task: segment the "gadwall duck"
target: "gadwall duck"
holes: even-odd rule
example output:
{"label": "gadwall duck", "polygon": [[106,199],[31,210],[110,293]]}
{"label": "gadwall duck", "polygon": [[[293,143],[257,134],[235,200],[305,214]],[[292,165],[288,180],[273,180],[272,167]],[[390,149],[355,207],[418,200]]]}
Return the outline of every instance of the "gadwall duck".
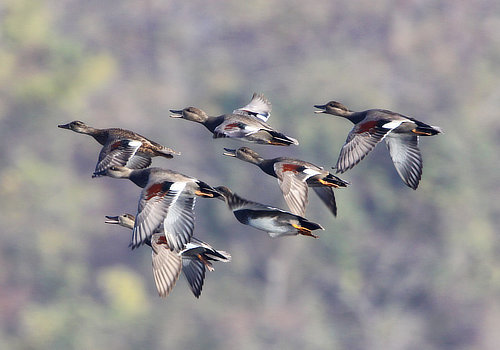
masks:
{"label": "gadwall duck", "polygon": [[196,196],[212,198],[221,195],[209,185],[195,178],[170,170],[158,168],[134,169],[118,166],[111,166],[107,171],[107,175],[114,178],[127,178],[143,189],[139,199],[138,210],[130,246],[133,249],[144,243],[147,238],[151,236],[160,225],[164,226],[165,234],[168,245],[171,249],[178,251],[182,250],[192,237],[194,226],[194,212],[195,200]]}
{"label": "gadwall duck", "polygon": [[147,168],[152,162],[151,158],[158,156],[170,159],[175,155],[180,155],[180,153],[150,140],[134,132],[127,130],[118,128],[98,129],[91,127],[80,121],[74,121],[67,124],[58,125],[59,128],[68,129],[78,133],[86,134],[91,136],[103,146],[100,152],[97,164],[94,172],[93,177],[101,176],[105,174],[106,169],[113,165],[124,166],[135,169]]}
{"label": "gadwall duck", "polygon": [[346,141],[341,150],[336,166],[337,172],[342,173],[358,164],[381,140],[385,139],[392,160],[399,175],[406,185],[415,190],[417,188],[422,175],[423,161],[418,145],[418,136],[430,136],[442,133],[441,128],[429,125],[415,119],[388,110],[378,109],[371,109],[360,112],[353,112],[339,102],[331,101],[324,105],[315,105],[319,110],[314,113],[324,113],[342,117],[350,120],[355,125],[347,137]]}
{"label": "gadwall duck", "polygon": [[[204,282],[206,270],[214,271],[211,261],[216,261],[229,262],[232,256],[226,252],[216,250],[208,244],[193,237],[191,241],[178,253],[170,250],[163,232],[157,232],[144,242],[152,248],[152,261],[153,275],[158,292],[161,297],[166,297],[174,287],[181,272],[184,274],[192,292],[197,299],[200,296]],[[130,214],[123,214],[119,216],[106,216],[107,220],[105,222],[109,224],[117,224],[133,230],[135,223],[135,217]]]}
{"label": "gadwall duck", "polygon": [[236,150],[225,148],[224,155],[238,158],[239,159],[256,165],[267,174],[277,178],[285,200],[292,213],[304,217],[308,200],[308,187],[312,187],[319,197],[333,214],[337,216],[337,208],[333,188],[348,187],[349,183],[343,180],[323,169],[323,168],[302,160],[292,158],[282,157],[267,159],[262,158],[258,153],[247,147],[242,147]]}
{"label": "gadwall duck", "polygon": [[224,186],[214,188],[223,195],[218,199],[224,199],[229,208],[240,223],[250,226],[268,233],[271,238],[289,235],[303,235],[317,238],[319,237],[310,231],[320,229],[324,230],[322,226],[298,215],[270,206],[247,200],[234,193],[228,188]]}
{"label": "gadwall duck", "polygon": [[226,114],[215,117],[209,116],[202,110],[195,107],[188,107],[181,110],[170,110],[172,118],[181,118],[203,124],[207,129],[213,133],[213,138],[233,138],[249,142],[261,144],[269,144],[273,145],[288,146],[293,144],[298,145],[298,141],[275,130],[265,122],[270,115],[271,105],[267,99],[261,94],[254,94],[249,104],[244,107],[235,110],[230,114]]}

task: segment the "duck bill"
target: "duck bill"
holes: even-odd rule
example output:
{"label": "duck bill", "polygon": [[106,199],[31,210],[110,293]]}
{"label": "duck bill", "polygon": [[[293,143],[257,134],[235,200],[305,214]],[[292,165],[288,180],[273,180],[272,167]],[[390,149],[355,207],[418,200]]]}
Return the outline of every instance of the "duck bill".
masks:
{"label": "duck bill", "polygon": [[70,123],[66,124],[62,124],[58,125],[59,128],[68,129],[70,129]]}
{"label": "duck bill", "polygon": [[174,113],[169,116],[172,118],[182,118],[183,116],[183,110],[170,110],[171,113]]}
{"label": "duck bill", "polygon": [[118,216],[105,216],[107,220],[106,219],[105,223],[110,224],[119,224]]}
{"label": "duck bill", "polygon": [[324,105],[314,105],[314,107],[319,109],[321,109],[313,112],[317,114],[321,113],[325,113],[326,111],[326,104]]}
{"label": "duck bill", "polygon": [[225,152],[224,151],[223,155],[232,157],[236,157],[236,151],[237,150],[233,149],[224,148]]}

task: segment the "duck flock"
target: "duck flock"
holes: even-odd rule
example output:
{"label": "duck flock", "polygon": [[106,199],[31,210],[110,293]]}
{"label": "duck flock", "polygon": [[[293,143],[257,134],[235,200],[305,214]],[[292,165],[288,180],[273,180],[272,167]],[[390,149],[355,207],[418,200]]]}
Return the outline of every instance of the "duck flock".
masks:
{"label": "duck flock", "polygon": [[[216,249],[193,236],[195,223],[194,208],[197,197],[212,198],[223,200],[239,222],[266,232],[272,237],[291,235],[303,235],[317,238],[313,231],[323,229],[321,225],[305,218],[309,186],[313,189],[332,214],[336,217],[337,211],[334,189],[348,187],[348,183],[323,168],[303,160],[285,157],[265,159],[248,147],[225,149],[224,155],[234,157],[257,166],[265,173],[276,178],[289,211],[252,201],[241,197],[225,186],[214,187],[196,178],[168,169],[150,167],[153,157],[172,158],[181,154],[129,130],[117,128],[99,129],[91,127],[80,121],[74,121],[57,127],[92,136],[102,147],[92,177],[106,176],[129,179],[141,188],[136,215],[124,214],[117,216],[106,216],[106,223],[120,225],[133,230],[129,247],[133,249],[145,244],[152,248],[152,263],[154,280],[160,296],[166,298],[183,272],[194,295],[198,298],[202,291],[206,270],[213,270],[212,261],[229,262],[232,256],[224,251]],[[343,173],[356,165],[381,141],[385,140],[397,172],[406,185],[413,189],[417,188],[422,175],[423,162],[418,145],[419,136],[432,136],[442,132],[440,128],[388,110],[372,109],[360,112],[351,111],[339,102],[332,101],[322,105],[315,105],[316,112],[347,118],[354,124],[341,150],[335,169],[337,173]],[[272,128],[267,122],[271,112],[271,104],[264,95],[254,93],[250,102],[245,106],[230,113],[214,117],[195,107],[188,107],[181,110],[171,110],[173,118],[181,118],[202,124],[213,134],[213,138],[231,138],[252,143],[282,146],[298,145],[298,141]]]}

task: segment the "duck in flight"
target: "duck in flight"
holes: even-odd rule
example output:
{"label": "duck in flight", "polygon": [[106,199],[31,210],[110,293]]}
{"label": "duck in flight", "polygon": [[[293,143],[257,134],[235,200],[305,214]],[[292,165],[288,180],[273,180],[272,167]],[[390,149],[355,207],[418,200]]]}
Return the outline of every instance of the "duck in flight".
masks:
{"label": "duck in flight", "polygon": [[337,214],[337,207],[333,189],[338,188],[346,187],[350,184],[320,167],[308,162],[294,158],[282,157],[267,159],[262,158],[258,153],[247,147],[242,147],[235,150],[226,148],[225,149],[224,155],[234,157],[249,163],[257,165],[262,171],[278,179],[278,183],[283,194],[285,200],[291,212],[304,217],[308,200],[308,187],[312,188],[335,217]]}
{"label": "duck in flight", "polygon": [[238,221],[243,224],[247,225],[266,232],[273,238],[277,237],[295,235],[303,235],[317,238],[319,237],[311,232],[318,229],[325,230],[322,226],[307,219],[284,210],[245,199],[232,192],[230,189],[224,186],[220,186],[215,188],[223,196],[218,198],[224,200]]}
{"label": "duck in flight", "polygon": [[[229,262],[232,256],[226,252],[216,250],[207,243],[193,237],[191,241],[179,252],[172,251],[169,247],[162,228],[160,228],[149,238],[145,242],[152,250],[152,263],[153,275],[156,287],[160,297],[166,297],[172,290],[182,272],[186,278],[192,292],[196,298],[200,297],[205,278],[206,270],[214,271],[211,261],[216,261]],[[124,214],[117,216],[107,216],[105,223],[112,224],[116,224],[133,230],[135,223],[135,217],[130,214]]]}
{"label": "duck in flight", "polygon": [[235,110],[231,113],[218,116],[208,116],[206,112],[196,107],[187,107],[181,110],[170,110],[172,118],[180,118],[196,122],[205,126],[209,131],[213,133],[213,138],[232,138],[253,143],[286,146],[293,145],[298,145],[298,141],[295,139],[275,130],[269,125],[266,122],[270,115],[271,109],[271,103],[261,94],[254,93],[250,102],[245,106]]}
{"label": "duck in flight", "polygon": [[98,161],[94,173],[92,177],[103,176],[108,168],[112,166],[126,166],[132,169],[138,169],[147,168],[152,162],[151,158],[158,156],[169,159],[181,154],[169,148],[148,139],[134,132],[128,130],[117,128],[98,129],[91,127],[80,121],[73,121],[69,123],[58,125],[59,128],[71,130],[75,132],[92,136],[98,142],[103,146],[99,154]]}
{"label": "duck in flight", "polygon": [[385,139],[392,160],[399,175],[406,185],[415,190],[418,186],[422,175],[423,162],[420,150],[418,146],[419,136],[432,136],[443,132],[440,127],[429,125],[410,117],[387,110],[379,109],[371,109],[360,112],[351,111],[341,103],[335,101],[331,101],[323,105],[315,105],[316,113],[324,113],[342,117],[351,121],[355,125],[349,133],[345,143],[342,147],[336,166],[337,172],[342,173],[350,169],[360,162],[379,142]]}
{"label": "duck in flight", "polygon": [[206,197],[211,198],[221,196],[211,186],[195,178],[170,170],[153,167],[145,169],[133,169],[117,166],[111,166],[107,171],[107,175],[114,178],[127,178],[143,189],[139,199],[138,208],[130,246],[133,249],[141,245],[162,225],[164,229],[166,240],[170,249],[177,251],[182,250],[186,244],[190,242],[194,228],[194,209],[196,197]]}

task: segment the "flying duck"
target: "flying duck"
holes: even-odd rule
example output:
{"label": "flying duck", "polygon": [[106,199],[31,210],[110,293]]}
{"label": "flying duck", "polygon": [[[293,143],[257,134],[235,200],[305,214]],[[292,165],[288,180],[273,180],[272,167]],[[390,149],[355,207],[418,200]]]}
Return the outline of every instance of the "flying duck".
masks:
{"label": "flying duck", "polygon": [[282,157],[267,159],[262,158],[258,153],[247,147],[242,147],[235,150],[225,148],[224,155],[238,158],[239,159],[256,165],[267,174],[277,178],[285,200],[292,213],[304,217],[308,200],[308,187],[312,187],[320,198],[332,213],[333,215],[337,216],[337,208],[333,188],[347,187],[349,183],[343,180],[323,169],[323,168],[302,160],[292,158]]}
{"label": "flying duck", "polygon": [[91,127],[80,121],[74,121],[67,124],[58,125],[59,128],[68,129],[78,133],[86,134],[91,136],[103,146],[100,152],[97,164],[94,173],[92,177],[103,176],[107,168],[114,165],[123,166],[134,169],[138,169],[147,168],[152,162],[151,157],[159,156],[170,159],[175,155],[181,154],[169,148],[152,141],[134,132],[127,130],[118,128],[98,129]]}
{"label": "flying duck", "polygon": [[271,109],[271,104],[263,95],[254,93],[250,102],[245,106],[235,110],[230,114],[225,114],[215,117],[209,116],[201,109],[194,107],[188,107],[181,110],[170,110],[172,118],[181,118],[203,124],[209,131],[213,133],[213,138],[233,138],[253,143],[286,146],[294,144],[298,146],[298,141],[275,130],[270,126],[266,122],[270,115]]}
{"label": "flying duck", "polygon": [[417,188],[422,175],[423,161],[418,145],[419,136],[432,136],[443,132],[440,127],[429,125],[415,119],[388,110],[378,109],[371,109],[360,112],[353,112],[339,102],[331,101],[324,105],[314,105],[318,110],[314,113],[324,113],[342,117],[350,120],[355,125],[347,137],[346,141],[341,150],[336,166],[337,172],[343,173],[357,164],[381,141],[385,139],[392,160],[399,175],[406,185],[415,190]]}
{"label": "flying duck", "polygon": [[234,193],[228,188],[224,186],[214,188],[223,195],[218,199],[224,199],[229,208],[240,223],[250,226],[268,233],[271,238],[289,235],[303,235],[317,238],[319,237],[311,232],[314,230],[320,229],[324,230],[322,226],[298,215],[293,214],[284,210],[270,206],[247,200]]}
{"label": "flying duck", "polygon": [[145,169],[131,169],[119,166],[113,166],[107,169],[107,175],[116,178],[127,178],[143,189],[140,196],[137,213],[130,246],[133,249],[143,244],[147,238],[151,236],[159,226],[163,225],[167,243],[170,249],[180,252],[191,239],[194,228],[194,211],[196,196],[212,198],[221,195],[209,185],[192,177],[170,170],[153,167]]}
{"label": "flying duck", "polygon": [[[170,250],[166,241],[164,233],[159,230],[144,242],[152,248],[152,261],[153,275],[158,292],[161,297],[166,297],[174,287],[182,270],[187,280],[191,290],[197,299],[200,296],[204,282],[206,269],[213,271],[214,269],[210,261],[216,261],[229,262],[232,256],[226,252],[216,250],[208,244],[193,237],[191,241],[178,253]],[[130,214],[123,214],[119,216],[106,216],[107,220],[105,222],[109,224],[116,224],[130,229],[134,229],[135,217]]]}

